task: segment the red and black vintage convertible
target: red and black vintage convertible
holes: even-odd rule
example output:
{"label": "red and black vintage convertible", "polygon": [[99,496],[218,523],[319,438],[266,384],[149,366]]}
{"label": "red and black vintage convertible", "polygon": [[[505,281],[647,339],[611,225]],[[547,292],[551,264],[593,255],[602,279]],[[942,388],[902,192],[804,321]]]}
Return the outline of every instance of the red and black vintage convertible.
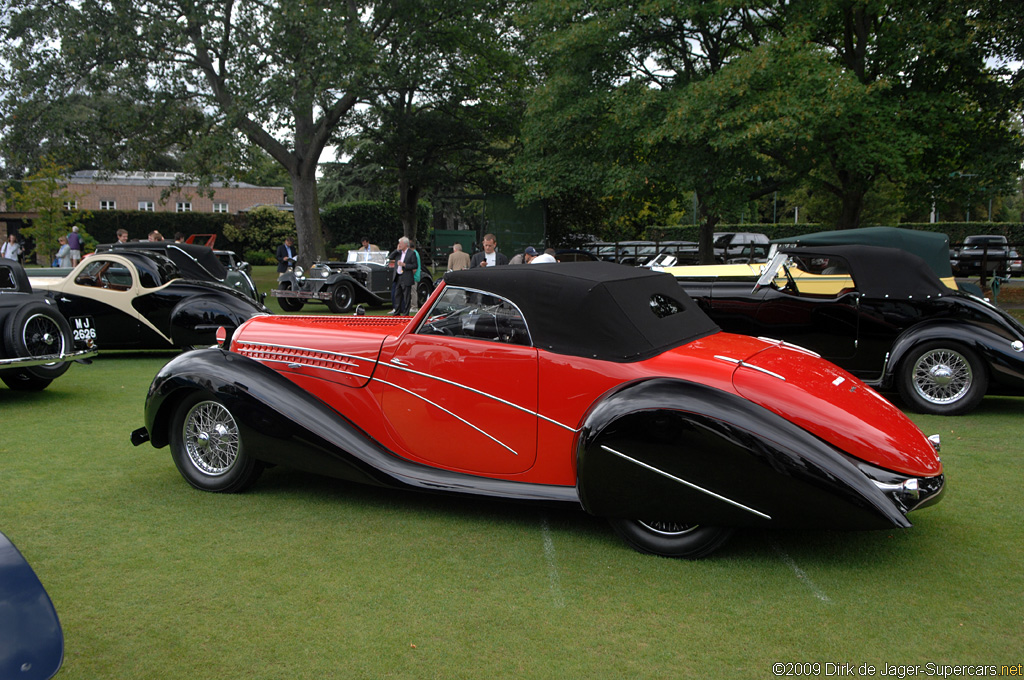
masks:
{"label": "red and black vintage convertible", "polygon": [[145,427],[133,432],[133,442],[170,447],[178,471],[197,489],[232,493],[250,486],[270,463],[387,487],[573,505],[610,520],[619,534],[637,550],[667,556],[700,557],[720,546],[735,527],[889,528],[910,526],[906,513],[940,498],[944,480],[936,447],[898,410],[850,374],[804,350],[780,342],[724,333],[697,307],[670,275],[605,263],[566,263],[450,272],[415,318],[258,316],[243,324],[223,347],[189,352],[168,363],[153,381],[146,403]]}

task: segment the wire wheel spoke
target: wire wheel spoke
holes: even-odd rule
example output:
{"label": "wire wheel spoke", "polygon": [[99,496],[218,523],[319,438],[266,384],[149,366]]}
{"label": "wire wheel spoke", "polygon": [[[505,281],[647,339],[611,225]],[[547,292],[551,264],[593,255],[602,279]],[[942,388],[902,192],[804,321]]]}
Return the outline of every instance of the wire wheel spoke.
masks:
{"label": "wire wheel spoke", "polygon": [[218,476],[227,473],[237,461],[241,448],[241,443],[237,425],[229,410],[219,403],[212,401],[204,401],[194,405],[185,418],[183,434],[183,438],[188,456],[195,467],[207,475]]}
{"label": "wire wheel spoke", "polygon": [[64,337],[58,324],[51,318],[42,314],[35,314],[29,318],[25,324],[22,338],[29,356],[43,356],[49,354],[55,354],[64,353]]}
{"label": "wire wheel spoke", "polygon": [[915,389],[921,397],[933,403],[950,403],[963,397],[969,390],[973,382],[973,375],[970,364],[964,356],[953,350],[937,349],[924,353],[914,365],[913,380]]}
{"label": "wire wheel spoke", "polygon": [[700,525],[686,524],[675,522],[638,520],[638,523],[655,533],[667,536],[675,536],[687,534],[699,528]]}

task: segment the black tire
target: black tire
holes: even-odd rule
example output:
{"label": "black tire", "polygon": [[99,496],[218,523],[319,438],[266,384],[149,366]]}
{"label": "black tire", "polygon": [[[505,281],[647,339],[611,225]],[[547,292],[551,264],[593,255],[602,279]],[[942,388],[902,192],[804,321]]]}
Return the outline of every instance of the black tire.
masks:
{"label": "black tire", "polygon": [[189,484],[200,490],[223,493],[238,493],[251,486],[263,472],[265,464],[246,453],[237,422],[234,416],[224,404],[210,395],[196,392],[183,400],[175,410],[171,424],[169,440],[173,460],[179,471]]}
{"label": "black tire", "polygon": [[433,285],[430,279],[426,277],[422,277],[420,281],[417,285],[418,303],[421,306],[425,304],[433,291]]}
{"label": "black tire", "polygon": [[702,526],[663,522],[620,519],[611,519],[610,523],[618,535],[633,548],[643,553],[674,558],[699,559],[708,555],[725,543],[733,532],[732,528]]}
{"label": "black tire", "polygon": [[[17,309],[8,319],[4,331],[5,350],[8,357],[28,357],[70,353],[73,346],[71,330],[67,321],[56,309],[40,302],[30,302]],[[21,368],[21,372],[40,381],[50,381],[62,375],[68,370],[70,363],[65,361],[44,365]],[[45,385],[33,389],[42,389]]]}
{"label": "black tire", "polygon": [[354,289],[350,282],[340,281],[332,286],[331,290],[332,296],[327,302],[328,309],[334,313],[343,313],[349,310],[353,306],[354,298]]}
{"label": "black tire", "polygon": [[[304,300],[296,298],[279,297],[278,301],[283,311],[290,312],[300,311],[304,305]],[[279,284],[278,290],[292,290],[292,284],[288,281],[284,281]]]}
{"label": "black tire", "polygon": [[985,395],[988,385],[988,376],[986,368],[975,352],[957,343],[948,341],[930,341],[913,348],[900,363],[897,386],[900,395],[910,409],[922,413],[951,416],[964,414],[974,409]]}
{"label": "black tire", "polygon": [[27,373],[27,369],[19,369],[21,370],[6,371],[0,374],[0,380],[12,390],[29,392],[40,391],[46,388],[53,380],[40,378]]}

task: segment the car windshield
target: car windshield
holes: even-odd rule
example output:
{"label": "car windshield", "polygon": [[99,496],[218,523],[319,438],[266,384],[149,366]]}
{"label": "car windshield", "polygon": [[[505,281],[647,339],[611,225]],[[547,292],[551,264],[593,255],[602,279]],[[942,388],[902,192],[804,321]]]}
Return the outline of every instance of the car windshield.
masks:
{"label": "car windshield", "polygon": [[420,334],[453,336],[528,346],[532,344],[523,315],[513,303],[501,297],[481,291],[448,286],[432,307],[416,333]]}

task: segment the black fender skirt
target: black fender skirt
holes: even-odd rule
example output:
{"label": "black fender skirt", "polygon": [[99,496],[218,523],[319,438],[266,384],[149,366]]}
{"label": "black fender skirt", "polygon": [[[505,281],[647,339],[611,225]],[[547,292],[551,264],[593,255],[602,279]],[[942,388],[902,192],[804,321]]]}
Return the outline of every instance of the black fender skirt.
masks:
{"label": "black fender skirt", "polygon": [[597,404],[587,416],[578,446],[578,490],[584,509],[593,515],[723,526],[862,529],[911,526],[902,511],[857,467],[855,460],[783,418],[740,397],[701,385],[675,379],[655,379],[626,386]]}
{"label": "black fender skirt", "polygon": [[[260,460],[333,477],[380,486],[433,492],[488,496],[502,499],[579,504],[575,487],[531,484],[486,478],[438,469],[402,458],[387,450],[343,415],[301,389],[278,373],[254,360],[215,347],[183,353],[163,367],[152,383],[146,400],[145,423],[149,441],[158,448],[168,445],[168,433],[178,405],[185,397],[198,391],[220,400],[236,418],[246,451]],[[147,438],[135,433],[132,441],[143,441]]]}

